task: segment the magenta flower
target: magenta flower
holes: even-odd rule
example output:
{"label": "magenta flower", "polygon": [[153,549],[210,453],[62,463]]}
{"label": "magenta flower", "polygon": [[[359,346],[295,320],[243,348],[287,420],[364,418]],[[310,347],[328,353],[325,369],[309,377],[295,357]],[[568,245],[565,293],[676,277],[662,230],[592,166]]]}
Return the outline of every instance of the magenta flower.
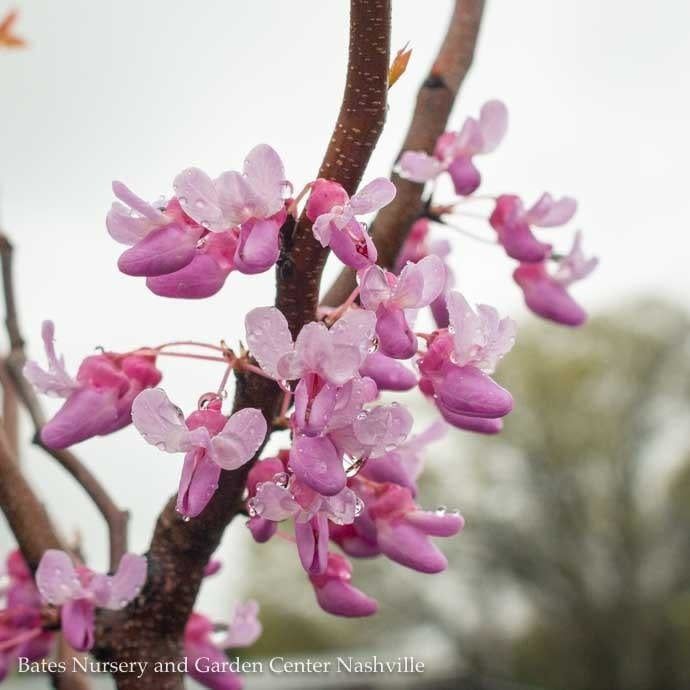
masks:
{"label": "magenta flower", "polygon": [[576,212],[577,202],[572,198],[564,197],[557,201],[552,198],[550,194],[544,193],[532,207],[525,209],[522,200],[514,195],[502,195],[497,198],[495,208],[489,220],[492,226],[497,232],[499,241],[509,256],[521,262],[541,262],[551,253],[551,245],[539,241],[533,234],[530,226],[547,227],[561,226],[569,221]]}
{"label": "magenta flower", "polygon": [[530,310],[542,317],[561,324],[574,327],[582,325],[586,321],[587,315],[583,308],[570,296],[567,289],[571,284],[588,276],[598,265],[597,257],[585,258],[581,245],[581,232],[575,234],[574,242],[569,254],[559,261],[554,272],[550,272],[545,261],[534,264],[523,263],[513,272],[513,278],[523,290],[525,301]]}
{"label": "magenta flower", "polygon": [[447,566],[447,559],[432,542],[429,537],[446,537],[456,535],[464,527],[464,519],[457,513],[440,509],[436,511],[424,511],[416,505],[409,489],[393,483],[375,485],[365,484],[356,479],[352,481],[364,502],[364,509],[352,524],[335,528],[332,537],[348,555],[355,557],[368,557],[381,554],[402,565],[421,572],[434,573],[443,571]]}
{"label": "magenta flower", "polygon": [[245,161],[244,172],[224,172],[215,182],[198,168],[189,168],[175,178],[174,187],[177,194],[160,209],[135,196],[122,182],[113,182],[113,191],[120,201],[113,204],[106,221],[109,232],[116,241],[130,245],[117,262],[120,270],[129,275],[147,277],[147,286],[155,293],[165,297],[200,298],[211,296],[220,290],[230,272],[256,273],[264,271],[276,263],[279,252],[279,232],[286,216],[283,192],[292,187],[284,178],[283,164],[278,155],[270,146],[260,145],[251,150]]}
{"label": "magenta flower", "polygon": [[307,217],[313,222],[313,234],[323,247],[329,246],[336,256],[345,264],[357,270],[364,268],[376,262],[377,252],[365,226],[357,220],[356,216],[374,212],[386,205],[395,197],[396,189],[392,182],[386,178],[377,178],[364,187],[351,198],[339,184],[328,180],[320,179],[313,183],[311,194],[306,206]]}
{"label": "magenta flower", "polygon": [[0,613],[0,682],[4,679],[10,669],[19,657],[25,657],[32,661],[38,660],[48,655],[52,644],[53,634],[42,629],[41,608],[41,597],[36,587],[33,576],[18,548],[11,552],[6,559],[6,572],[9,582],[4,591],[5,607]]}
{"label": "magenta flower", "polygon": [[429,305],[438,298],[446,284],[445,267],[441,259],[436,256],[429,256],[416,263],[408,263],[397,276],[374,265],[363,271],[360,283],[360,297],[362,305],[376,314],[376,333],[378,338],[380,351],[384,354],[397,359],[408,359],[417,352],[417,338],[410,325],[416,316],[416,310]]}
{"label": "magenta flower", "polygon": [[111,576],[95,573],[84,566],[75,566],[67,553],[52,549],[46,551],[39,564],[36,574],[36,584],[44,600],[52,605],[61,607],[61,621],[63,634],[70,645],[79,651],[88,651],[94,645],[94,613],[96,608],[119,610],[127,606],[138,594],[146,579],[147,563],[145,557],[127,553],[123,556],[115,574]]}
{"label": "magenta flower", "polygon": [[251,646],[261,635],[262,627],[257,617],[259,606],[253,599],[236,606],[231,622],[227,626],[227,631],[221,639],[217,639],[217,625],[201,614],[195,612],[191,614],[184,631],[184,653],[188,663],[188,673],[196,681],[211,690],[240,690],[243,686],[242,677],[230,670],[221,670],[227,667],[228,661],[226,650]]}
{"label": "magenta flower", "polygon": [[507,109],[501,101],[488,101],[481,109],[479,120],[469,117],[459,132],[447,132],[441,135],[436,143],[433,156],[421,151],[405,151],[400,158],[398,169],[401,176],[414,182],[422,183],[436,178],[443,172],[448,172],[454,185],[456,193],[464,196],[472,194],[480,185],[481,176],[473,161],[475,155],[489,153],[496,149],[505,135],[508,120]]}
{"label": "magenta flower", "polygon": [[314,589],[318,603],[323,610],[334,615],[349,617],[361,617],[373,615],[377,612],[378,606],[377,602],[350,584],[352,576],[352,566],[346,558],[339,554],[329,553],[325,572],[310,575],[310,580]]}
{"label": "magenta flower", "polygon": [[160,382],[162,375],[155,365],[155,356],[147,354],[127,354],[105,353],[88,357],[82,362],[75,380],[67,373],[63,358],[56,355],[54,347],[54,323],[46,320],[41,328],[49,369],[42,369],[35,361],[29,361],[24,368],[24,375],[37,390],[48,395],[65,398],[66,402],[41,431],[42,442],[50,448],[64,448],[94,436],[109,434],[130,424],[132,402],[141,391],[156,385]]}
{"label": "magenta flower", "polygon": [[[312,574],[325,572],[328,552],[329,530],[329,521],[338,524],[351,524],[361,509],[361,501],[351,489],[343,488],[338,494],[330,496],[321,495],[299,480],[295,475],[291,476],[283,472],[278,472],[271,480],[256,482],[253,495],[247,503],[251,517],[258,516],[264,520],[276,523],[290,518],[294,519],[296,543],[300,560],[306,572]],[[263,473],[262,465],[267,461],[263,461],[257,464],[257,473]]]}
{"label": "magenta flower", "polygon": [[[418,362],[422,376],[420,387],[424,393],[432,397],[446,421],[460,428],[468,428],[462,424],[467,416],[493,419],[503,417],[511,411],[513,402],[509,393],[490,378],[498,362],[513,346],[515,339],[516,323],[508,318],[500,319],[495,309],[481,304],[475,313],[460,293],[450,292],[447,296],[450,324],[447,330],[436,331],[425,354]],[[470,430],[489,432],[490,425],[480,423]]]}
{"label": "magenta flower", "polygon": [[251,460],[265,439],[268,425],[259,409],[247,408],[240,410],[228,418],[220,412],[222,399],[215,398],[193,413],[185,420],[180,409],[172,403],[162,389],[152,389],[143,392],[136,399],[132,407],[132,421],[145,440],[162,451],[173,453],[185,452],[185,458],[177,498],[177,510],[186,518],[196,517],[202,512],[216,491],[221,470],[235,470]]}

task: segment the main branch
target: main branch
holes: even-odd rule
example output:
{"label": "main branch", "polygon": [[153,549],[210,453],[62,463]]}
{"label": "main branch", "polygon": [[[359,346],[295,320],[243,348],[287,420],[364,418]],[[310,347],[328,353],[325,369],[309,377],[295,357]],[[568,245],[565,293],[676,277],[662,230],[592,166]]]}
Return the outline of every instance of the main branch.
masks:
{"label": "main branch", "polygon": [[[401,150],[424,151],[431,154],[437,139],[445,129],[460,87],[471,66],[484,8],[484,0],[456,0],[454,9],[444,41],[427,77],[420,87],[412,120]],[[397,195],[391,203],[379,212],[372,226],[373,237],[378,251],[378,263],[388,269],[392,268],[402,245],[412,225],[422,212],[422,196],[424,185],[408,181],[393,173],[391,178],[397,189]],[[344,269],[324,298],[324,304],[335,306],[343,302],[355,287],[355,275],[351,269]]]}

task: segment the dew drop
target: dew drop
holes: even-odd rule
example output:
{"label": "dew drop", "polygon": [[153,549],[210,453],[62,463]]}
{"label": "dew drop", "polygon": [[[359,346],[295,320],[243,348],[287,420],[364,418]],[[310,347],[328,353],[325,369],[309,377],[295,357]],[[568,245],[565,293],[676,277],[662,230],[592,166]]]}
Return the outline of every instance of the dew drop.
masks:
{"label": "dew drop", "polygon": [[178,200],[181,205],[183,205],[187,204],[187,198],[184,196],[180,196],[179,195]]}
{"label": "dew drop", "polygon": [[182,518],[183,522],[187,523],[190,522],[191,519],[190,516],[186,515],[185,514]]}
{"label": "dew drop", "polygon": [[354,513],[355,517],[358,517],[362,512],[364,508],[364,503],[362,499],[358,496],[357,495],[355,502]]}
{"label": "dew drop", "polygon": [[289,481],[289,475],[285,472],[281,472],[274,475],[273,478],[274,483],[281,488],[287,488]]}
{"label": "dew drop", "polygon": [[445,505],[441,505],[436,508],[435,513],[437,516],[441,517],[445,516],[447,512],[447,508]]}
{"label": "dew drop", "polygon": [[202,199],[197,199],[194,203],[195,207],[201,209],[205,207],[206,206],[206,202]]}
{"label": "dew drop", "polygon": [[294,188],[291,182],[287,180],[283,180],[281,183],[281,195],[283,199],[287,199],[293,196]]}
{"label": "dew drop", "polygon": [[367,418],[367,413],[363,411],[356,415],[356,419],[360,421],[361,421]]}
{"label": "dew drop", "polygon": [[208,230],[209,229],[211,224],[210,223],[208,220],[202,220],[200,224],[202,227]]}
{"label": "dew drop", "polygon": [[206,245],[207,241],[205,237],[203,237],[197,241],[196,246],[197,249],[201,249]]}

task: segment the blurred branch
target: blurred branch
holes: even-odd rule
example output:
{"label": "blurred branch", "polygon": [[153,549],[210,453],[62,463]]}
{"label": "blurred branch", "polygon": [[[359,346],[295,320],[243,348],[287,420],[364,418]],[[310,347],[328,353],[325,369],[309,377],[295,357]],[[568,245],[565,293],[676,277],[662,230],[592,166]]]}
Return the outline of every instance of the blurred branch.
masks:
{"label": "blurred branch", "polygon": [[[103,612],[98,621],[96,656],[102,659],[133,660],[145,659],[163,661],[179,659],[180,639],[198,593],[205,564],[216,549],[226,528],[242,507],[242,496],[251,462],[236,471],[221,473],[219,487],[211,501],[199,517],[185,524],[175,511],[175,498],[171,498],[158,519],[149,551],[149,578],[142,594],[133,605],[120,612]],[[347,75],[341,109],[319,173],[342,184],[352,194],[359,184],[385,122],[388,82],[391,0],[351,0],[350,33]],[[315,319],[322,270],[328,253],[314,238],[309,220],[303,214],[298,222],[289,219],[281,230],[283,246],[277,270],[276,304],[286,316],[293,335],[299,332],[304,324]],[[249,407],[259,407],[270,424],[276,413],[283,394],[274,382],[254,375],[239,374],[233,410]],[[152,686],[162,690],[179,690],[183,683],[181,674],[158,675],[138,681],[125,676],[115,677],[120,690]]]}
{"label": "blurred branch", "polygon": [[[454,9],[445,38],[429,74],[420,87],[413,116],[401,150],[424,151],[431,154],[438,137],[444,132],[459,89],[471,66],[484,8],[484,0],[456,0]],[[422,196],[424,185],[407,181],[395,173],[390,176],[398,191],[394,200],[379,212],[372,225],[372,233],[378,252],[378,263],[385,268],[391,269],[411,226],[422,212]],[[335,306],[343,302],[355,287],[355,275],[353,269],[345,268],[323,298],[325,304]]]}
{"label": "blurred branch", "polygon": [[[0,256],[6,317],[5,321],[10,343],[10,352],[1,365],[8,378],[5,395],[10,387],[29,413],[35,430],[34,442],[58,462],[82,487],[104,518],[108,528],[110,544],[110,567],[113,571],[117,566],[122,555],[127,549],[127,532],[128,512],[119,509],[101,483],[81,462],[73,453],[67,450],[55,450],[47,447],[40,441],[40,430],[46,421],[39,401],[32,387],[25,378],[22,371],[26,360],[24,349],[25,342],[20,331],[14,291],[13,274],[13,247],[5,235],[0,234]],[[21,529],[30,530],[34,527],[30,520],[25,526],[19,525]],[[7,439],[8,447],[12,449],[12,438],[8,434]],[[6,478],[3,474],[0,478],[0,483],[7,482]],[[19,538],[14,527],[15,535]]]}

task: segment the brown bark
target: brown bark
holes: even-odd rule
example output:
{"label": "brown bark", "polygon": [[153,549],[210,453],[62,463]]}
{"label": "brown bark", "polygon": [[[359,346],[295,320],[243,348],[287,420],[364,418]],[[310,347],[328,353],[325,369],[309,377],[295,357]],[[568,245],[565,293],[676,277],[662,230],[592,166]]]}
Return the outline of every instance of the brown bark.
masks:
{"label": "brown bark", "polygon": [[[484,7],[484,0],[456,0],[447,33],[429,74],[420,87],[413,116],[401,150],[424,151],[431,154],[437,139],[445,129],[460,87],[472,63]],[[378,213],[372,225],[372,235],[378,250],[378,263],[385,268],[391,269],[411,226],[422,212],[422,196],[424,185],[411,182],[394,173],[390,176],[398,191],[395,199]],[[342,304],[355,287],[355,274],[351,269],[345,268],[323,298],[324,305],[335,306]]]}
{"label": "brown bark", "polygon": [[[122,612],[103,612],[98,623],[96,656],[101,659],[124,661],[146,659],[152,663],[180,660],[182,635],[201,583],[203,568],[217,547],[226,527],[242,508],[242,494],[250,464],[237,471],[222,473],[218,490],[201,516],[185,524],[175,512],[175,499],[171,498],[158,520],[149,551],[149,574],[147,584],[138,599]],[[386,108],[390,34],[390,0],[351,0],[350,35],[348,70],[342,105],[319,175],[338,181],[351,193],[356,190],[384,124]],[[308,219],[303,214],[298,222],[290,221],[282,228],[283,250],[277,269],[277,288],[276,305],[283,311],[294,335],[307,322],[315,318],[321,275],[327,253],[313,237]],[[274,419],[281,397],[281,390],[271,381],[250,374],[238,376],[234,410],[249,407],[260,407],[269,423]],[[147,674],[140,681],[132,676],[115,676],[119,690],[154,688],[158,690],[180,690],[183,686],[182,673]]]}

